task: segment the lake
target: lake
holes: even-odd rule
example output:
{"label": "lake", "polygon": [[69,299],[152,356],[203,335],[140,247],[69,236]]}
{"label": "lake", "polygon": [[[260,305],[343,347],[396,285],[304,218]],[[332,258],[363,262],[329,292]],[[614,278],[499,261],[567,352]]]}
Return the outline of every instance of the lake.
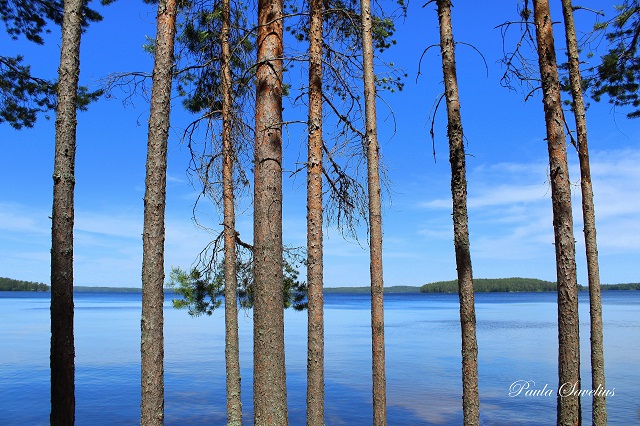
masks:
{"label": "lake", "polygon": [[[481,418],[484,425],[552,425],[556,422],[557,360],[556,293],[485,293],[475,295],[478,329]],[[457,294],[389,294],[385,296],[385,313],[388,417],[390,425],[462,425],[460,332]],[[140,385],[140,294],[76,292],[75,297],[76,387],[76,423],[80,425],[133,425],[139,423]],[[192,317],[171,307],[171,294],[165,296],[165,409],[167,425],[225,424],[224,320],[222,309],[210,317]],[[0,425],[47,425],[50,409],[49,366],[49,293],[0,292]],[[370,329],[370,306],[367,294],[326,294],[325,301],[326,425],[365,425],[372,424]],[[615,393],[606,400],[610,425],[640,424],[640,291],[611,291],[603,293],[606,389]],[[306,373],[306,312],[286,311],[285,326],[289,418],[292,426],[305,424]],[[240,310],[240,327],[243,404],[246,424],[252,424],[252,312]],[[580,293],[582,389],[590,389],[588,293]],[[531,389],[551,389],[555,394],[532,396],[508,394],[516,381],[528,381]],[[584,424],[590,424],[591,399],[585,396],[582,400]]]}

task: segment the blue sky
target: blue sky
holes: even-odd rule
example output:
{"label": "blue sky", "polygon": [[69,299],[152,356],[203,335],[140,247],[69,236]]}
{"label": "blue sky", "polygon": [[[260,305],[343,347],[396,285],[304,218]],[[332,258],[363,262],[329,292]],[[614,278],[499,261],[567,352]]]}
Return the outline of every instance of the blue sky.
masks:
{"label": "blue sky", "polygon": [[[461,2],[452,10],[456,41],[472,44],[484,55],[489,72],[476,50],[460,44],[457,53],[463,124],[467,141],[470,233],[474,276],[478,278],[521,276],[555,280],[555,265],[547,153],[542,105],[539,93],[524,103],[524,95],[500,87],[502,40],[497,25],[516,18],[515,1],[497,0],[486,2]],[[384,57],[409,74],[403,92],[383,95],[386,102],[378,104],[379,139],[392,190],[384,199],[384,285],[415,285],[456,278],[452,238],[450,180],[444,106],[436,116],[436,158],[434,162],[429,134],[429,114],[443,86],[438,48],[430,48],[422,62],[422,74],[416,84],[419,57],[425,48],[438,42],[437,17],[434,6],[412,3],[405,23],[398,22],[397,43]],[[133,104],[122,106],[123,94],[116,93],[116,99],[101,100],[79,116],[76,179],[75,277],[76,285],[140,286],[142,247],[141,243],[148,106],[143,98],[135,98]],[[49,283],[50,220],[55,121],[41,119],[33,129],[14,130],[1,124],[0,189],[0,276]],[[592,104],[587,116],[596,206],[602,283],[637,282],[640,278],[640,202],[640,122],[626,119],[624,110],[615,110],[606,104]],[[152,58],[141,49],[146,36],[155,36],[155,8],[133,0],[121,0],[107,7],[99,7],[105,21],[92,25],[82,39],[81,83],[96,89],[100,79],[112,71],[151,70]],[[192,118],[181,111],[176,100],[169,149],[166,266],[189,267],[212,236],[192,223],[192,207],[197,195],[186,172],[190,155],[178,136]],[[360,230],[360,243],[345,239],[334,229],[327,226],[325,240],[325,286],[368,285],[369,270],[365,228]],[[305,246],[305,176],[292,179],[284,175],[284,237],[286,244]],[[44,47],[9,40],[3,32],[0,42],[4,54],[22,53],[37,75],[54,77],[57,70],[59,35],[55,28]],[[586,279],[576,151],[569,146],[570,174],[573,185],[579,283],[586,284]],[[293,125],[285,133],[285,169],[292,170],[305,158],[303,128]],[[251,207],[244,204],[239,210],[238,229],[245,240],[251,241]],[[222,221],[217,207],[205,203],[200,205],[199,218],[213,228]],[[285,108],[285,120],[304,120],[304,110]],[[585,12],[578,19],[579,29],[588,30],[594,17]],[[612,10],[612,6],[588,0],[584,5]],[[562,26],[556,25],[556,43],[562,47]],[[561,12],[555,8],[554,20],[561,21]]]}

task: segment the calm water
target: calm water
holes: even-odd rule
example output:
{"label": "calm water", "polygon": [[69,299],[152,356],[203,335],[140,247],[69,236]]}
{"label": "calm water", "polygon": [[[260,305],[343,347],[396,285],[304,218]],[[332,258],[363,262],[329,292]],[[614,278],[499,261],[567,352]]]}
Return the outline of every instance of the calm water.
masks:
{"label": "calm water", "polygon": [[[477,308],[482,422],[486,425],[555,425],[556,396],[509,396],[510,385],[517,380],[534,381],[530,389],[557,389],[557,336],[555,294],[477,294]],[[400,294],[385,296],[388,413],[389,425],[462,425],[458,305],[456,295]],[[77,425],[131,425],[139,423],[139,384],[140,294],[96,293],[75,293]],[[190,318],[185,311],[172,310],[168,294],[165,306],[165,373],[166,423],[170,425],[225,424],[224,326],[222,309],[211,317]],[[49,412],[49,294],[0,292],[0,425],[47,425]],[[326,373],[326,419],[328,425],[371,425],[370,332],[368,295],[325,295]],[[609,420],[612,425],[640,424],[640,292],[608,292],[604,294],[605,348],[607,388],[616,394],[608,399]],[[306,313],[286,312],[287,375],[290,425],[304,425],[306,383]],[[252,422],[252,313],[240,312],[240,326],[243,399],[246,425]],[[582,389],[590,389],[587,294],[581,294]],[[582,398],[585,424],[590,424],[590,397]]]}

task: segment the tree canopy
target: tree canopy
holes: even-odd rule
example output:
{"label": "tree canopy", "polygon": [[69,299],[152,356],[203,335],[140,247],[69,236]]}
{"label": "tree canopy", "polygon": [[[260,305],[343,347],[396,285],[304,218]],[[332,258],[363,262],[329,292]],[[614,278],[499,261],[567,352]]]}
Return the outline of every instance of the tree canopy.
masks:
{"label": "tree canopy", "polygon": [[[30,65],[24,63],[23,55],[12,56],[0,55],[0,123],[6,122],[17,130],[26,127],[33,127],[39,113],[45,113],[56,108],[57,86],[55,82],[33,75]],[[43,34],[51,33],[47,23],[51,22],[57,25],[61,25],[63,12],[63,2],[59,0],[49,1],[19,0],[0,0],[0,18],[4,22],[7,33],[12,40],[18,40],[23,37],[32,42],[41,45],[45,42]],[[85,87],[80,87],[78,95],[78,106],[79,110],[85,110],[89,103],[97,99],[102,93],[101,91],[91,92]],[[96,11],[88,7],[88,2],[85,2],[83,13],[83,28],[87,27],[92,22],[102,21],[102,16]],[[110,4],[114,0],[100,0],[103,5]]]}
{"label": "tree canopy", "polygon": [[614,18],[606,22],[596,25],[596,30],[606,30],[605,38],[610,44],[609,50],[602,58],[601,63],[594,68],[594,75],[587,81],[591,84],[592,96],[596,101],[600,101],[603,95],[608,95],[610,103],[616,106],[631,107],[631,111],[626,115],[630,118],[640,117],[640,96],[638,92],[640,85],[640,58],[638,50],[638,45],[640,41],[640,0],[625,0],[622,4],[615,7],[618,13]]}

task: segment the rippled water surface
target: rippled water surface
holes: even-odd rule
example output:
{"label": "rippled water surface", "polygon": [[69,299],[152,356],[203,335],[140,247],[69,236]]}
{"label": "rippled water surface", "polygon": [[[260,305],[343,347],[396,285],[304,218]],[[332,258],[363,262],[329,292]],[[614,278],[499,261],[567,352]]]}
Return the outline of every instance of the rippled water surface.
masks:
{"label": "rippled water surface", "polygon": [[[497,293],[476,295],[480,373],[481,419],[485,425],[555,425],[557,378],[557,313],[554,293]],[[394,294],[385,296],[385,311],[388,419],[390,425],[462,425],[460,332],[457,295],[425,294]],[[81,425],[131,425],[139,423],[140,383],[140,294],[75,293],[76,391],[76,424]],[[225,424],[224,322],[222,309],[210,317],[190,318],[186,311],[173,310],[167,294],[165,306],[165,375],[166,425]],[[0,292],[0,425],[47,425],[49,414],[49,294]],[[366,294],[325,294],[326,421],[328,425],[366,425],[372,423],[371,404],[370,305]],[[640,292],[604,292],[605,350],[607,389],[615,394],[607,399],[610,425],[640,424]],[[290,311],[285,313],[286,354],[290,425],[305,425],[306,363],[306,314]],[[252,423],[252,312],[240,311],[240,326],[243,405],[246,424]],[[580,293],[580,311],[582,354],[582,389],[590,389],[588,294]],[[551,389],[554,393],[534,396],[508,394],[515,381],[527,381],[531,389]],[[590,424],[590,397],[582,398],[584,424]]]}

